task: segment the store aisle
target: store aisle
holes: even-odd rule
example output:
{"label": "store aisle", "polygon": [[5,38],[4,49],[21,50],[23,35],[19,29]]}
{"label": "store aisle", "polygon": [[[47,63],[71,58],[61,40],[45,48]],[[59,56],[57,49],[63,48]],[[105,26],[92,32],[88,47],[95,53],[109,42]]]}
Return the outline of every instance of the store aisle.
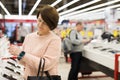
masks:
{"label": "store aisle", "polygon": [[[62,76],[62,80],[67,80],[67,78],[69,71],[70,67],[70,63],[65,63],[64,57],[61,57],[60,59],[59,70],[59,74]],[[109,77],[102,77],[100,78],[83,78],[78,80],[115,80],[113,78]],[[94,72],[89,76],[94,76],[95,75],[100,76],[103,75],[101,76],[106,75],[101,72]],[[81,77],[81,74],[79,74],[79,77]]]}

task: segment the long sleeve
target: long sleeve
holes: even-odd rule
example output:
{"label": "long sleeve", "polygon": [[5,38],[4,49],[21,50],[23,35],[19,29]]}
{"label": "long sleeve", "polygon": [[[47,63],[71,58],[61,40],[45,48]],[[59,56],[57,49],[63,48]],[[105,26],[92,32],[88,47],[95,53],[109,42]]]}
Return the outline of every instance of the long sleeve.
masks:
{"label": "long sleeve", "polygon": [[71,31],[69,36],[72,43],[73,44],[74,44],[78,45],[82,43],[82,38],[80,34],[81,33],[79,33],[75,30],[73,30]]}
{"label": "long sleeve", "polygon": [[61,41],[60,37],[59,37],[52,33],[48,35],[44,36],[38,36],[37,33],[31,33],[33,34],[29,34],[28,37],[27,35],[23,44],[23,50],[25,51],[25,55],[23,57],[20,61],[20,63],[22,63],[25,67],[25,77],[30,76],[35,76],[37,74],[38,70],[38,69],[40,58],[43,58],[41,57],[45,58],[45,72],[46,70],[49,71],[50,74],[54,75],[58,74],[58,69],[57,71],[59,59],[61,52]]}
{"label": "long sleeve", "polygon": [[83,39],[79,32],[75,31],[77,30],[72,30],[70,34],[70,39],[73,45],[72,50],[74,52],[82,51],[83,49],[84,43],[82,41]]}
{"label": "long sleeve", "polygon": [[[23,52],[24,51],[24,47],[27,40],[28,42],[27,38],[28,40],[27,36],[26,36],[21,48],[22,48]],[[25,62],[22,60],[20,60],[19,63],[25,66]]]}
{"label": "long sleeve", "polygon": [[[46,52],[42,54],[44,54],[43,56],[45,59],[45,63],[46,61],[45,66],[45,70],[49,70],[51,67],[55,66],[56,62],[57,63],[60,56],[61,50],[61,42],[59,38],[59,40],[55,39],[57,40],[53,40],[48,44],[48,48],[47,46],[44,52]],[[27,52],[22,60],[28,65],[35,68],[37,71],[39,63],[40,59],[40,57],[35,56],[31,54],[27,54]],[[32,65],[30,64],[34,64],[34,66]]]}

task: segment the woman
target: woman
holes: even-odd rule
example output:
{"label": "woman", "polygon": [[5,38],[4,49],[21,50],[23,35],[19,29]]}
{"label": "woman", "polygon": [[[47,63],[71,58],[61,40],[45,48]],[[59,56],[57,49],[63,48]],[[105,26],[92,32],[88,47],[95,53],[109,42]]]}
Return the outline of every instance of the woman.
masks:
{"label": "woman", "polygon": [[57,12],[56,9],[48,5],[41,7],[37,15],[37,23],[38,31],[27,35],[25,38],[23,45],[22,44],[23,48],[21,49],[20,50],[17,46],[13,45],[10,46],[9,51],[12,55],[18,56],[18,58],[19,62],[25,66],[24,76],[25,80],[27,80],[27,77],[30,76],[36,76],[38,69],[39,62],[41,57],[45,58],[45,71],[47,71],[51,74],[49,75],[57,75],[58,73],[58,68],[57,70],[58,66],[59,59],[61,52],[61,41],[60,37],[59,37],[52,32],[52,30],[54,30],[57,26],[59,17]]}

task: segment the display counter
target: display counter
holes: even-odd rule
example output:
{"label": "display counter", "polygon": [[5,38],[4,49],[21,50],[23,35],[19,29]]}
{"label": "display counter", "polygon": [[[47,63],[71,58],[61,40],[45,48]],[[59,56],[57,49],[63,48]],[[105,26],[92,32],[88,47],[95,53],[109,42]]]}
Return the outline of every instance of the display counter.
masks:
{"label": "display counter", "polygon": [[10,44],[10,43],[7,37],[5,36],[4,36],[0,38],[0,80],[24,80],[23,77],[23,75],[24,67],[17,62],[18,61],[13,58],[9,58],[14,56],[10,54],[8,50],[8,48]]}
{"label": "display counter", "polygon": [[[85,46],[84,49],[83,57],[88,61],[89,61],[88,65],[96,70],[97,70],[101,71],[109,76],[114,77],[114,73],[115,65],[114,66],[115,62],[115,54],[119,54],[120,52],[120,44],[116,44],[114,41],[109,43],[105,41],[99,41],[101,40],[97,41],[98,40],[94,41],[93,41]],[[120,63],[120,58],[118,59],[119,61],[119,65]],[[119,79],[120,77],[120,73],[119,74]],[[118,66],[119,68],[120,66],[120,65]],[[120,72],[120,70],[118,71]]]}

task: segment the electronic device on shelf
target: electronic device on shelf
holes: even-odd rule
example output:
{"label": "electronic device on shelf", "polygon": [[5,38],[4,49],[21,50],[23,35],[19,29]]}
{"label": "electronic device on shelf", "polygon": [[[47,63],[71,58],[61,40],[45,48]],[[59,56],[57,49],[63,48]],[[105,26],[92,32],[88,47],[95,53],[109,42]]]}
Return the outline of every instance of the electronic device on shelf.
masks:
{"label": "electronic device on shelf", "polygon": [[0,64],[1,63],[0,69],[1,67],[0,75],[0,80],[1,80],[1,78],[6,78],[6,80],[24,80],[22,74],[23,76],[23,69],[21,68],[25,68],[23,66],[16,62],[18,61],[11,59],[3,59],[5,60],[1,60]]}
{"label": "electronic device on shelf", "polygon": [[110,52],[114,54],[119,53],[120,53],[120,51],[116,50],[110,50],[107,52]]}
{"label": "electronic device on shelf", "polygon": [[92,47],[95,49],[102,48],[102,46],[98,46],[96,47]]}
{"label": "electronic device on shelf", "polygon": [[10,76],[6,74],[3,74],[3,77],[7,78],[9,80],[18,80],[12,77],[14,76]]}
{"label": "electronic device on shelf", "polygon": [[101,51],[105,51],[110,49],[112,48],[102,48]]}

